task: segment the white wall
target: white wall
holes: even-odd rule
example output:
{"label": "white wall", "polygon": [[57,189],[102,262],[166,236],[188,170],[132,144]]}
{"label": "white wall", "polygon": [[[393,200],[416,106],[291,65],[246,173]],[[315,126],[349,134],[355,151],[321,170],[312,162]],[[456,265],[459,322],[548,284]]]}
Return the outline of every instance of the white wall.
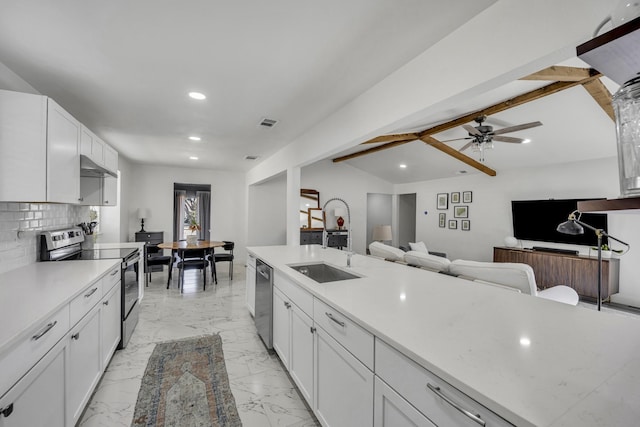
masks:
{"label": "white wall", "polygon": [[287,242],[287,232],[286,228],[287,220],[287,174],[281,174],[273,178],[262,183],[249,186],[249,204],[247,234],[247,246],[275,245],[285,245]]}
{"label": "white wall", "polygon": [[[367,193],[393,193],[393,185],[385,181],[343,163],[334,163],[329,160],[324,160],[305,167],[301,169],[301,188],[315,189],[320,192],[320,204],[321,208],[329,199],[336,197],[341,198],[348,203],[351,215],[351,234],[353,249],[356,253],[366,254],[367,218]],[[336,228],[335,217],[327,215],[327,228]],[[337,202],[332,202],[326,207],[329,212],[343,204]],[[299,208],[297,203],[295,209]]]}
{"label": "white wall", "polygon": [[[598,197],[615,198],[619,196],[617,158],[596,160],[530,169],[499,171],[497,177],[490,177],[483,174],[475,174],[440,180],[399,185],[395,187],[398,193],[417,192],[416,219],[416,240],[423,240],[431,250],[446,252],[451,260],[459,258],[483,261],[492,261],[494,246],[504,246],[504,237],[513,235],[511,211],[511,200],[562,198],[591,198]],[[438,227],[438,213],[445,212],[448,220],[454,219],[452,206],[447,211],[436,210],[436,193],[473,191],[473,200],[469,205],[470,231],[462,231],[459,223],[457,231]],[[640,221],[637,214],[619,214],[609,213],[609,233],[631,244],[632,248],[640,248]],[[637,296],[640,304],[640,282],[637,275],[637,267],[640,263],[640,249],[632,250],[621,258],[620,294]],[[589,247],[557,244],[545,242],[541,246],[538,241],[539,246],[576,249],[587,255]],[[523,241],[523,247],[532,247],[536,242]]]}
{"label": "white wall", "polygon": [[137,208],[150,208],[151,218],[145,220],[145,231],[164,231],[164,239],[169,242],[173,237],[173,183],[211,184],[211,240],[227,240],[236,242],[234,253],[238,262],[243,262],[246,255],[246,247],[244,222],[246,205],[244,173],[224,172],[202,169],[132,164],[129,179],[123,178],[123,195],[128,192],[127,201],[123,205],[123,214],[129,217],[128,238],[133,241],[136,231],[140,230],[140,223],[136,215]]}

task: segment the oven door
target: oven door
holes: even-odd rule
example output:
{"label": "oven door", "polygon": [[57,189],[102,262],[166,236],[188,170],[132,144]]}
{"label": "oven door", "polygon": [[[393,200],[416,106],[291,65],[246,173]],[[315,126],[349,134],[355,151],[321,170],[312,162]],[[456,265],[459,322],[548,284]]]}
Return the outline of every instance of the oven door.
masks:
{"label": "oven door", "polygon": [[139,255],[132,259],[122,263],[122,320],[124,321],[128,316],[138,299],[139,291],[138,271],[140,259]]}

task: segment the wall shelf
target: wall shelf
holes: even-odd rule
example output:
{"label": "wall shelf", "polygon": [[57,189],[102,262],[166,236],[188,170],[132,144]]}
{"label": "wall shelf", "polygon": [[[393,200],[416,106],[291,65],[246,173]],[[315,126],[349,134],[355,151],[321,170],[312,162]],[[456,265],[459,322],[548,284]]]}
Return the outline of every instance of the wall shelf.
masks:
{"label": "wall shelf", "polygon": [[577,56],[584,61],[612,80],[621,85],[636,76],[640,69],[640,16],[582,44],[577,47]]}
{"label": "wall shelf", "polygon": [[593,200],[579,201],[577,204],[577,209],[581,212],[598,212],[611,211],[634,210],[640,209],[640,197],[632,197],[630,198],[625,198],[601,200]]}

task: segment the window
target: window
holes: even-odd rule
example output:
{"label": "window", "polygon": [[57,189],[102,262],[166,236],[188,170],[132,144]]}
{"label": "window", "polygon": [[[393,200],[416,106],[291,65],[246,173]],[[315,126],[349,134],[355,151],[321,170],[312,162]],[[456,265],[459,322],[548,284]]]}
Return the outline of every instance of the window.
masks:
{"label": "window", "polygon": [[174,241],[179,240],[185,240],[188,235],[196,233],[199,240],[210,240],[210,234],[211,225],[210,214],[210,185],[190,184],[186,184],[174,183],[174,211],[173,220],[174,228]]}

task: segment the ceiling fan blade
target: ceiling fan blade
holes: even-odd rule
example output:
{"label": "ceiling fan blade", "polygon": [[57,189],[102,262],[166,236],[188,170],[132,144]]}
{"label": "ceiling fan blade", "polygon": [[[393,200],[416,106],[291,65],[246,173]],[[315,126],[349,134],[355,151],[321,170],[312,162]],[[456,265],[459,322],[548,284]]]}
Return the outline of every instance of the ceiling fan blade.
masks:
{"label": "ceiling fan blade", "polygon": [[455,141],[464,140],[475,139],[471,137],[465,137],[463,138],[458,138],[447,140],[439,141],[442,142],[451,142]]}
{"label": "ceiling fan blade", "polygon": [[484,135],[480,132],[474,127],[470,125],[463,125],[462,127],[468,132],[473,135],[480,136]]}
{"label": "ceiling fan blade", "polygon": [[474,142],[469,142],[466,144],[457,151],[461,152],[469,148],[473,143]]}
{"label": "ceiling fan blade", "polygon": [[506,133],[513,132],[530,128],[540,126],[543,124],[539,121],[535,122],[527,123],[496,130],[491,133],[494,135],[498,135]]}
{"label": "ceiling fan blade", "polygon": [[521,138],[512,137],[506,136],[494,136],[491,138],[495,141],[505,142],[510,143],[523,143],[525,140]]}

